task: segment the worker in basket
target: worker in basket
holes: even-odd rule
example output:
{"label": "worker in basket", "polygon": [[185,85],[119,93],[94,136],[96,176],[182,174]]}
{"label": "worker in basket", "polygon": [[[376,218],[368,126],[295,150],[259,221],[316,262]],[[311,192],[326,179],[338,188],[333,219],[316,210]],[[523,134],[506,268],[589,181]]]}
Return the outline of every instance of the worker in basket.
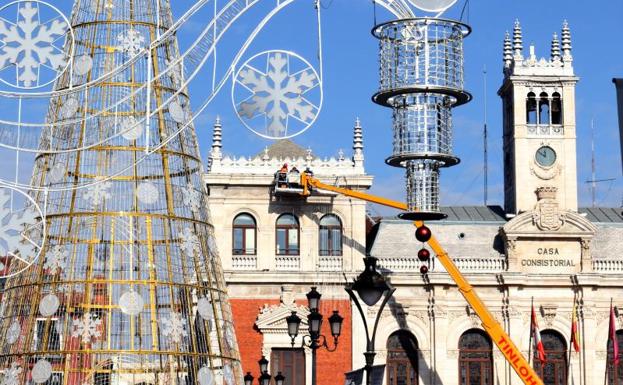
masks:
{"label": "worker in basket", "polygon": [[277,186],[281,188],[287,188],[289,183],[288,182],[288,167],[287,163],[284,163],[280,170],[275,173],[275,177],[277,181]]}
{"label": "worker in basket", "polygon": [[293,184],[296,188],[296,186],[300,186],[300,171],[295,167],[297,166],[293,166],[290,170],[288,177],[289,183],[292,187]]}

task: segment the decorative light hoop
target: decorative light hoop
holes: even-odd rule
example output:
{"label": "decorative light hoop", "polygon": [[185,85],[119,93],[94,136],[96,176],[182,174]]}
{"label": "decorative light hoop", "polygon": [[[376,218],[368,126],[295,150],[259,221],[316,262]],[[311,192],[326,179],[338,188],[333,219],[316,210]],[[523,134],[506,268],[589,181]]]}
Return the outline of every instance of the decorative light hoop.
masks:
{"label": "decorative light hoop", "polygon": [[[235,71],[232,81],[231,97],[233,106],[236,108],[236,114],[244,126],[252,132],[257,135],[264,138],[273,140],[278,139],[288,139],[300,135],[311,127],[317,119],[322,108],[324,99],[323,80],[320,76],[317,71],[311,63],[300,55],[292,51],[284,50],[265,50],[254,55]],[[311,70],[318,83],[299,95],[303,96],[306,93],[314,90],[318,87],[319,96],[317,105],[310,103],[316,110],[312,119],[308,122],[304,122],[299,119],[292,116],[292,118],[297,120],[304,124],[304,127],[293,134],[288,134],[280,136],[273,136],[259,132],[248,124],[238,111],[237,106],[249,98],[247,98],[238,104],[236,101],[236,86],[240,84],[245,88],[249,88],[241,84],[238,79],[241,72],[245,67],[254,67],[249,65],[253,61],[264,55],[268,55],[272,54],[283,54],[287,56],[288,64],[288,70],[290,65],[290,56],[299,60],[307,67],[291,75],[297,75],[303,73],[304,71]],[[291,114],[286,115],[286,122],[290,120]],[[257,115],[265,114],[265,112],[261,112]],[[288,128],[286,123],[286,133]]]}
{"label": "decorative light hoop", "polygon": [[[47,222],[44,214],[41,208],[31,196],[18,188],[0,183],[0,190],[7,189],[19,194],[26,198],[26,199],[32,206],[39,216],[39,222],[41,225],[41,243],[35,246],[39,248],[34,257],[28,260],[20,258],[26,265],[26,266],[17,271],[6,274],[0,273],[0,278],[7,278],[15,276],[23,272],[33,265],[37,261],[46,245],[47,233]],[[4,211],[4,207],[0,207],[0,211]],[[6,267],[2,270],[6,271]]]}
{"label": "decorative light hoop", "polygon": [[414,17],[412,18],[404,18],[395,20],[391,20],[377,25],[372,28],[371,32],[376,38],[381,39],[386,38],[391,39],[383,34],[384,30],[392,26],[400,24],[407,24],[412,23],[416,25],[428,26],[434,24],[456,26],[461,27],[462,37],[464,38],[471,34],[472,30],[471,26],[462,22],[451,19],[443,18],[419,17]]}
{"label": "decorative light hoop", "polygon": [[[56,76],[51,80],[45,83],[30,87],[19,85],[19,80],[16,79],[17,84],[11,84],[0,76],[0,82],[10,87],[23,90],[39,89],[54,83],[71,65],[75,49],[75,37],[73,29],[69,20],[58,8],[47,2],[40,0],[15,0],[1,7],[0,8],[0,13],[8,8],[17,4],[19,9],[19,3],[35,3],[43,5],[50,8],[62,17],[67,26],[67,31],[65,35],[69,35],[71,41],[70,46],[70,53],[68,56],[67,62],[62,70],[56,70]],[[0,89],[0,95],[4,94]],[[54,91],[50,91],[50,96]]]}
{"label": "decorative light hoop", "polygon": [[421,10],[426,12],[437,13],[441,14],[442,13],[454,5],[458,0],[408,0],[413,6]]}

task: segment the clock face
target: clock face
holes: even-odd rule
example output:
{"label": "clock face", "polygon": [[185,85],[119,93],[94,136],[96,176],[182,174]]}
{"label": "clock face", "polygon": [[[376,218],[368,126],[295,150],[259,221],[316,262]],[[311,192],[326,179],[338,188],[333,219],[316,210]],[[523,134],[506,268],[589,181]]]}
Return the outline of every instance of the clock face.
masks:
{"label": "clock face", "polygon": [[538,165],[545,167],[551,167],[555,162],[557,157],[555,151],[551,147],[547,146],[541,146],[537,151],[535,155],[535,159]]}

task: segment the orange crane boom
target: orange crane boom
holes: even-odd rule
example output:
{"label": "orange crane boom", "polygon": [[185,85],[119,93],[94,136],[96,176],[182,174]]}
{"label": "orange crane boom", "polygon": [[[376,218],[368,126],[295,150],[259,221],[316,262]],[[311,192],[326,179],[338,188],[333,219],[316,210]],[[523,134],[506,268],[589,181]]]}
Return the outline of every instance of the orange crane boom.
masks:
{"label": "orange crane boom", "polygon": [[[543,385],[543,382],[520,351],[490,312],[472,287],[458,269],[448,254],[443,248],[434,235],[427,242],[458,287],[460,292],[480,319],[483,327],[500,350],[525,385]],[[301,175],[302,196],[310,196],[312,188],[320,189],[335,192],[342,195],[402,210],[407,210],[407,204],[361,192],[325,184],[316,179],[305,171]],[[414,225],[418,227],[423,225],[423,221],[415,221]]]}

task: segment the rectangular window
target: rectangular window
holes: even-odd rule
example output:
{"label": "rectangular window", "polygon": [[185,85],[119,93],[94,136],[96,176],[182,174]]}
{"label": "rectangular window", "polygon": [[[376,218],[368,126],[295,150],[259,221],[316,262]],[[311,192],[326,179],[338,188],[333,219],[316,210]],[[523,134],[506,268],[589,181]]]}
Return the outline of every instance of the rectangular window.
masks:
{"label": "rectangular window", "polygon": [[273,376],[280,372],[285,376],[287,385],[305,385],[305,355],[303,349],[278,349],[276,348],[271,350],[270,372]]}

